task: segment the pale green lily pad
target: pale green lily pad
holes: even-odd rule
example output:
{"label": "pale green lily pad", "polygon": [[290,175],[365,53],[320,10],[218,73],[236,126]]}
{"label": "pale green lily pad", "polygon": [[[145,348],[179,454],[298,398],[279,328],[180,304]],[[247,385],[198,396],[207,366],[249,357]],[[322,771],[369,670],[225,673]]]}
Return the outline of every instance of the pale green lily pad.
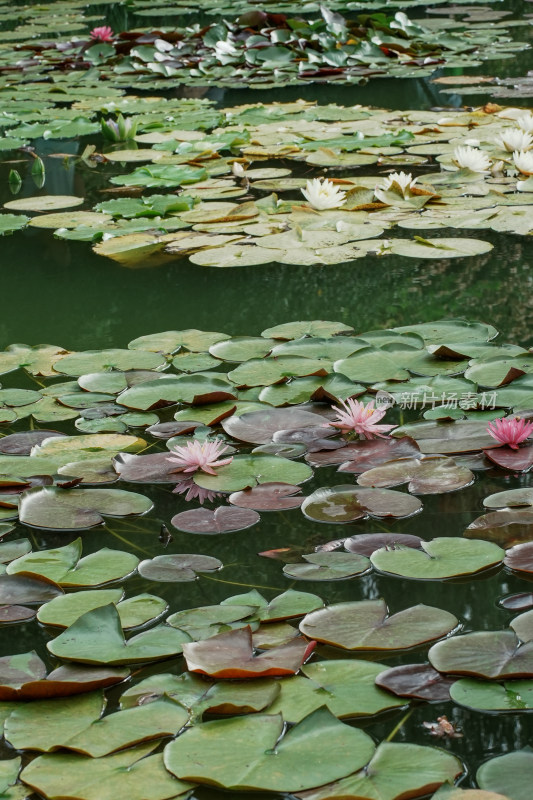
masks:
{"label": "pale green lily pad", "polygon": [[22,522],[33,527],[58,530],[78,530],[90,528],[102,524],[104,516],[120,517],[147,513],[153,506],[152,501],[141,494],[114,489],[77,489],[65,490],[54,487],[36,487],[23,493],[19,509],[19,517]]}

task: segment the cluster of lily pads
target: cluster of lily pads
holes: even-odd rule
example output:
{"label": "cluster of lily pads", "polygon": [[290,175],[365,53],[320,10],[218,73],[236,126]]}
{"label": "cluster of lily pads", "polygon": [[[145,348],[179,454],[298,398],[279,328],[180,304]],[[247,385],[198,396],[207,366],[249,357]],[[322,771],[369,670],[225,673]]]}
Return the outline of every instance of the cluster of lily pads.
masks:
{"label": "cluster of lily pads", "polygon": [[[213,604],[184,609],[151,592],[132,593],[127,584],[136,575],[156,587],[198,581],[225,570],[213,555],[176,552],[140,559],[128,550],[105,547],[92,553],[75,533],[98,528],[113,517],[127,521],[153,513],[153,499],[129,486],[167,484],[193,508],[171,516],[171,530],[213,536],[250,528],[268,511],[301,512],[313,522],[343,524],[404,519],[423,511],[422,497],[465,490],[481,470],[500,476],[528,472],[533,464],[533,441],[503,447],[486,429],[490,419],[533,415],[533,362],[527,349],[495,341],[498,331],[482,322],[442,321],[360,333],[333,320],[284,323],[251,338],[197,330],[169,331],[137,337],[124,349],[70,352],[61,347],[13,345],[0,354],[0,369],[10,384],[34,381],[39,388],[1,388],[0,468],[1,480],[0,621],[40,625],[46,641],[47,660],[31,651],[0,657],[0,712],[5,740],[11,747],[33,756],[20,772],[20,756],[2,762],[3,792],[21,798],[31,789],[48,798],[63,796],[94,800],[125,794],[138,799],[189,796],[197,786],[290,793],[303,798],[428,796],[468,800],[468,794],[450,785],[465,772],[461,760],[442,748],[375,740],[355,723],[426,702],[451,702],[477,712],[526,712],[533,707],[533,595],[521,593],[501,599],[502,606],[518,613],[505,630],[471,631],[451,612],[424,603],[390,612],[383,598],[327,604],[319,595],[290,587],[269,600],[255,588]],[[282,575],[289,581],[357,580],[370,573],[421,581],[491,576],[499,569],[526,579],[533,573],[533,491],[526,487],[492,493],[483,500],[487,512],[459,534],[429,539],[399,532],[350,534],[313,548],[276,548],[259,554],[283,562]],[[353,397],[384,404],[391,422],[400,410],[408,419],[384,438],[360,440],[332,425],[340,400]],[[528,798],[533,754],[521,750],[485,762],[477,771],[477,785],[513,800]],[[212,471],[183,472],[169,450],[220,441],[231,455]],[[19,535],[20,525],[30,532],[67,536],[67,544],[48,548]],[[406,651],[428,647],[428,662],[405,663]],[[106,710],[107,687],[121,694],[117,709]],[[400,655],[401,665],[390,667],[374,659]],[[330,481],[332,465],[346,476],[340,485]],[[521,765],[512,779],[501,778],[516,762]],[[40,427],[58,422],[61,430]]]}
{"label": "cluster of lily pads", "polygon": [[[26,42],[23,49],[33,57],[16,61],[14,67],[25,73],[49,73],[55,70],[96,68],[105,79],[113,77],[120,86],[151,86],[153,76],[192,85],[250,86],[257,88],[273,82],[278,86],[286,83],[332,80],[354,82],[373,76],[411,77],[420,68],[426,74],[437,66],[449,62],[455,64],[515,53],[529,45],[510,39],[507,28],[456,23],[441,29],[412,22],[402,10],[391,17],[381,13],[356,15],[351,21],[323,6],[319,18],[310,18],[271,13],[268,4],[266,10],[255,9],[229,21],[225,20],[202,27],[197,23],[186,28],[127,31],[114,38],[111,29],[99,28],[103,41],[85,42],[76,38],[70,41]],[[511,24],[529,26],[527,21],[514,20]]]}
{"label": "cluster of lily pads", "polygon": [[[191,130],[198,119],[198,108],[179,119],[182,127],[158,114],[139,114],[138,134],[119,148],[97,157],[111,165],[147,162],[129,172],[112,175],[111,182],[122,197],[103,200],[87,210],[74,210],[84,204],[83,197],[41,194],[7,201],[0,217],[0,231],[7,233],[27,227],[50,228],[61,239],[93,242],[95,251],[128,266],[149,266],[187,256],[197,265],[225,268],[266,264],[337,264],[374,254],[443,259],[485,254],[493,244],[472,237],[386,237],[391,228],[410,231],[483,230],[529,235],[533,200],[533,116],[515,108],[490,107],[457,112],[414,111],[394,112],[366,107],[319,106],[301,101],[287,104],[255,105],[209,112],[203,124],[213,128],[209,134]],[[321,177],[314,181],[292,174],[287,162],[321,168]],[[150,107],[149,100],[130,99],[132,113]],[[382,169],[373,175],[348,174],[375,164]],[[283,160],[283,166],[254,166],[260,161]],[[127,102],[116,104],[116,110],[126,110]],[[333,200],[322,201],[328,191]],[[316,186],[329,189],[322,195]]]}

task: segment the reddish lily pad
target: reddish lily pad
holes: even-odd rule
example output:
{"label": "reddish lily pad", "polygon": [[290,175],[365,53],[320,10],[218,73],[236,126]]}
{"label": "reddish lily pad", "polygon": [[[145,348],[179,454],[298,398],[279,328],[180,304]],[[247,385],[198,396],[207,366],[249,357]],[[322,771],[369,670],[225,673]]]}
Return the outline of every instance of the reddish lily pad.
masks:
{"label": "reddish lily pad", "polygon": [[137,455],[121,453],[113,459],[113,467],[119,475],[121,480],[131,483],[175,483],[185,478],[183,474],[176,471],[176,466],[169,458],[169,452],[158,452],[145,455]]}
{"label": "reddish lily pad", "polygon": [[338,603],[308,614],[300,624],[300,631],[305,635],[319,641],[349,650],[404,650],[440,638],[455,628],[458,622],[455,616],[446,611],[429,606],[417,605],[390,616],[385,601],[381,599],[375,600]]}
{"label": "reddish lily pad", "polygon": [[394,459],[416,457],[420,451],[414,439],[408,436],[404,436],[399,439],[390,438],[351,442],[333,452],[314,452],[305,458],[313,466],[327,466],[337,464],[341,465],[339,471],[360,473],[373,468]]}
{"label": "reddish lily pad", "polygon": [[522,611],[533,608],[533,593],[528,592],[524,593],[517,593],[506,596],[499,601],[499,605],[507,610],[518,611]]}
{"label": "reddish lily pad", "polygon": [[381,548],[410,547],[419,548],[423,540],[419,537],[411,534],[393,533],[369,533],[365,534],[359,534],[344,540],[344,547],[349,552],[358,553],[365,556],[370,556],[375,551]]}
{"label": "reddish lily pad", "polygon": [[306,517],[314,521],[342,524],[369,517],[382,518],[389,517],[402,518],[411,516],[419,512],[422,508],[422,502],[413,496],[387,489],[378,489],[358,488],[348,484],[318,489],[306,498],[302,506],[302,511]]}
{"label": "reddish lily pad", "polygon": [[504,561],[505,565],[514,571],[528,573],[533,573],[533,542],[526,542],[524,543],[515,545],[507,551]]}
{"label": "reddish lily pad", "polygon": [[406,435],[412,437],[416,442],[423,454],[447,454],[462,453],[487,449],[497,447],[498,443],[486,432],[486,423],[482,422],[466,420],[458,420],[451,422],[417,422],[395,429],[392,435],[397,438]]}
{"label": "reddish lily pad", "polygon": [[251,628],[247,627],[223,633],[204,641],[183,644],[183,651],[189,671],[220,678],[246,678],[291,675],[296,673],[311,654],[315,646],[315,642],[310,642],[302,637],[297,637],[287,644],[280,647],[271,649],[259,655],[254,655]]}
{"label": "reddish lily pad", "polygon": [[496,543],[502,547],[507,548],[522,542],[529,542],[533,535],[533,510],[527,509],[504,509],[482,515],[474,520],[466,529],[464,533],[464,537],[477,539],[482,538]]}
{"label": "reddish lily pad", "polygon": [[452,458],[434,456],[430,457],[421,456],[417,458],[407,458],[395,460],[364,472],[358,477],[357,482],[360,486],[386,488],[408,483],[408,491],[417,494],[440,494],[446,492],[456,491],[469,485],[474,481],[474,475],[468,468],[457,464]]}
{"label": "reddish lily pad", "polygon": [[148,580],[164,582],[185,582],[197,580],[197,572],[212,572],[222,568],[222,562],[215,558],[210,556],[190,554],[169,554],[142,561],[138,567],[138,573]]}
{"label": "reddish lily pad", "polygon": [[375,680],[376,685],[391,692],[399,697],[414,698],[430,701],[437,701],[444,702],[450,699],[450,687],[456,679],[447,678],[437,671],[429,664],[424,664],[408,664],[388,669],[378,674]]}
{"label": "reddish lily pad", "polygon": [[486,457],[495,464],[505,469],[515,472],[526,472],[530,470],[533,465],[533,445],[526,445],[516,450],[506,447],[499,447],[484,451]]}
{"label": "reddish lily pad", "polygon": [[246,529],[251,527],[259,522],[261,516],[255,511],[248,508],[233,508],[229,506],[221,506],[214,510],[204,508],[194,509],[177,514],[171,520],[171,524],[177,529],[188,533],[203,534],[213,534],[226,533]]}
{"label": "reddish lily pad", "polygon": [[0,453],[14,455],[30,455],[31,451],[34,446],[39,445],[46,439],[53,437],[61,437],[65,434],[52,430],[35,430],[33,431],[26,431],[8,435],[0,440]]}
{"label": "reddish lily pad", "polygon": [[455,636],[434,645],[429,649],[429,659],[432,666],[440,672],[456,675],[467,675],[492,679],[533,677],[533,641],[521,645],[515,632],[511,630],[484,631]]}
{"label": "reddish lily pad", "polygon": [[282,510],[287,510],[300,507],[304,499],[301,493],[300,487],[290,484],[274,482],[268,482],[239,492],[235,492],[230,495],[228,499],[231,504],[240,508],[253,509],[259,511]]}
{"label": "reddish lily pad", "polygon": [[29,605],[45,603],[63,594],[63,590],[54,582],[46,578],[31,577],[12,574],[0,575],[0,604],[6,606],[24,604]]}
{"label": "reddish lily pad", "polygon": [[296,408],[270,408],[263,411],[248,412],[238,416],[233,416],[223,420],[221,424],[225,431],[231,436],[242,441],[258,444],[264,444],[270,442],[277,431],[322,426],[324,422],[322,417],[317,414]]}

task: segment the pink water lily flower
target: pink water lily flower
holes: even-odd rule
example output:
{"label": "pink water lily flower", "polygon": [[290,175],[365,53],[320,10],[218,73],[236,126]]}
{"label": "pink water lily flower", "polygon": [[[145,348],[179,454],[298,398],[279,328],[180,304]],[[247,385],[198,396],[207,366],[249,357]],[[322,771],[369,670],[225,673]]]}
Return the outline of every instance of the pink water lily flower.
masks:
{"label": "pink water lily flower", "polygon": [[396,426],[392,425],[380,425],[376,424],[382,419],[386,412],[386,409],[376,409],[372,400],[367,405],[352,398],[348,398],[346,401],[340,400],[342,408],[333,407],[337,414],[337,419],[327,424],[341,430],[342,433],[353,431],[366,440],[376,437],[385,438],[385,435]]}
{"label": "pink water lily flower", "polygon": [[167,459],[178,466],[178,471],[187,473],[199,470],[211,475],[216,475],[214,468],[224,466],[229,464],[233,461],[233,456],[220,460],[216,460],[230,448],[217,438],[216,440],[200,442],[196,440],[187,442],[187,446],[176,446],[171,451],[172,456]]}
{"label": "pink water lily flower", "polygon": [[186,501],[198,500],[202,504],[207,501],[211,502],[222,495],[220,493],[201,487],[194,483],[193,478],[189,477],[187,479],[180,481],[172,491],[172,493],[180,494],[184,494]]}
{"label": "pink water lily flower", "polygon": [[522,418],[514,417],[508,417],[495,420],[488,425],[487,430],[491,436],[503,445],[506,445],[516,450],[521,442],[525,441],[533,432],[533,421],[528,421]]}
{"label": "pink water lily flower", "polygon": [[96,27],[90,32],[90,36],[94,41],[105,42],[109,42],[113,41],[114,33],[110,26],[99,26],[101,27]]}

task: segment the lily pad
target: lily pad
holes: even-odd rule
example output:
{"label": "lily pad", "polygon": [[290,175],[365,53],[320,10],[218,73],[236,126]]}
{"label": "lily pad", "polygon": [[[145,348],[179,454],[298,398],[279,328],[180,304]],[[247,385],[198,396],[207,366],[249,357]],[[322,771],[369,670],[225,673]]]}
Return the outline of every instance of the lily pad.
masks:
{"label": "lily pad", "polygon": [[[282,715],[258,715],[204,723],[190,729],[165,748],[164,757],[166,767],[177,777],[227,789],[266,790],[291,793],[310,788],[327,780],[335,780],[364,765],[374,752],[374,745],[368,734],[339,722],[326,708],[321,708],[305,718],[282,737],[284,728]],[[294,769],[297,763],[305,764],[305,769]],[[271,763],[274,757],[276,768]]]}
{"label": "lily pad", "polygon": [[429,659],[434,668],[441,672],[457,675],[463,675],[487,678],[491,679],[533,677],[533,642],[521,645],[514,631],[510,630],[474,632],[459,636],[454,636],[433,646],[429,651]]}
{"label": "lily pad", "polygon": [[450,697],[450,688],[455,682],[455,678],[447,678],[427,664],[409,664],[391,668],[379,673],[375,679],[376,685],[391,692],[399,697],[408,698],[415,698],[430,701],[448,701]]}
{"label": "lily pad", "polygon": [[306,498],[302,506],[302,511],[306,517],[314,521],[340,524],[370,517],[380,518],[393,517],[397,518],[408,517],[419,512],[422,507],[421,501],[409,495],[391,490],[385,489],[378,489],[358,488],[351,485],[342,485],[318,489]]}
{"label": "lily pad", "polygon": [[283,571],[286,576],[301,580],[335,580],[352,577],[362,574],[370,569],[370,563],[367,557],[358,554],[357,553],[335,552],[318,552],[301,556],[307,563],[286,564]]}
{"label": "lily pad", "polygon": [[171,524],[177,529],[188,533],[209,534],[225,533],[250,528],[260,520],[259,514],[251,509],[238,509],[227,506],[221,506],[213,511],[204,508],[181,512],[171,519]]}
{"label": "lily pad", "polygon": [[180,631],[170,627],[161,625],[139,634],[126,641],[122,629],[118,612],[115,605],[111,604],[88,612],[76,620],[69,628],[47,644],[49,651],[54,655],[65,660],[93,664],[101,664],[116,665],[151,662],[178,655],[182,652],[182,644],[190,638]]}
{"label": "lily pad", "polygon": [[164,582],[184,582],[197,580],[197,572],[211,572],[222,568],[222,562],[211,556],[188,554],[177,554],[175,555],[164,555],[140,562],[138,568],[139,574],[148,580]]}
{"label": "lily pad", "polygon": [[228,418],[222,421],[222,426],[229,435],[242,441],[262,444],[270,442],[275,433],[282,430],[300,429],[308,427],[320,426],[325,424],[322,417],[308,411],[293,408],[283,409],[270,408],[263,411],[250,412]]}
{"label": "lily pad", "polygon": [[152,501],[143,495],[137,493],[114,489],[76,489],[66,490],[54,487],[37,487],[25,491],[22,495],[19,508],[20,521],[33,527],[58,530],[79,530],[94,527],[104,522],[103,516],[122,517],[147,513],[152,507]]}
{"label": "lily pad", "polygon": [[300,507],[304,499],[298,486],[284,483],[273,482],[269,483],[264,483],[243,491],[232,493],[228,499],[231,504],[240,508],[253,509],[259,511],[288,510]]}
{"label": "lily pad", "polygon": [[530,788],[533,777],[533,751],[529,747],[488,760],[482,764],[476,772],[476,781],[482,789],[503,794],[511,800],[527,800],[530,792]]}
{"label": "lily pad", "polygon": [[290,675],[295,674],[311,654],[316,644],[298,636],[287,644],[267,651],[258,655],[254,655],[252,644],[252,629],[248,626],[220,634],[203,641],[183,644],[183,651],[189,671],[220,678],[247,678]]}
{"label": "lily pad", "polygon": [[234,456],[231,464],[219,469],[217,476],[212,476],[198,472],[194,474],[194,482],[200,487],[214,491],[231,493],[265,483],[276,481],[296,485],[304,482],[310,478],[312,474],[311,468],[304,464],[276,456],[256,454]]}
{"label": "lily pad", "polygon": [[56,210],[78,206],[84,203],[84,198],[75,196],[57,195],[42,195],[38,196],[25,198],[19,198],[4,203],[4,207],[13,210],[22,211],[45,212],[56,211]]}
{"label": "lily pad", "polygon": [[474,480],[474,475],[468,468],[458,464],[451,458],[422,457],[413,459],[399,459],[382,465],[364,472],[357,477],[357,482],[360,486],[385,488],[402,484],[408,482],[408,491],[418,494],[439,494],[449,491],[456,491],[470,485]]}
{"label": "lily pad", "polygon": [[455,628],[458,621],[453,615],[446,611],[429,606],[417,605],[389,616],[384,599],[338,603],[308,614],[300,624],[300,630],[304,635],[322,642],[349,650],[404,650],[440,638]]}
{"label": "lily pad", "polygon": [[164,767],[162,754],[148,755],[155,745],[151,744],[130,749],[108,756],[96,759],[82,755],[70,753],[55,753],[40,756],[32,761],[21,773],[21,778],[25,784],[47,797],[57,797],[64,793],[76,800],[115,800],[118,794],[126,791],[130,800],[144,800],[148,794],[155,800],[166,800],[190,792],[192,784],[177,780]]}
{"label": "lily pad", "polygon": [[525,711],[533,709],[533,680],[517,680],[504,683],[497,683],[467,678],[463,678],[454,682],[450,690],[451,699],[458,704],[476,711],[510,711],[514,712]]}
{"label": "lily pad", "polygon": [[375,551],[370,558],[373,566],[381,572],[409,578],[428,580],[438,580],[477,573],[501,563],[506,552],[494,543],[481,540],[473,540],[456,537],[440,537],[427,542],[420,542],[420,550],[410,547],[404,548],[397,546],[393,549],[385,547]]}

